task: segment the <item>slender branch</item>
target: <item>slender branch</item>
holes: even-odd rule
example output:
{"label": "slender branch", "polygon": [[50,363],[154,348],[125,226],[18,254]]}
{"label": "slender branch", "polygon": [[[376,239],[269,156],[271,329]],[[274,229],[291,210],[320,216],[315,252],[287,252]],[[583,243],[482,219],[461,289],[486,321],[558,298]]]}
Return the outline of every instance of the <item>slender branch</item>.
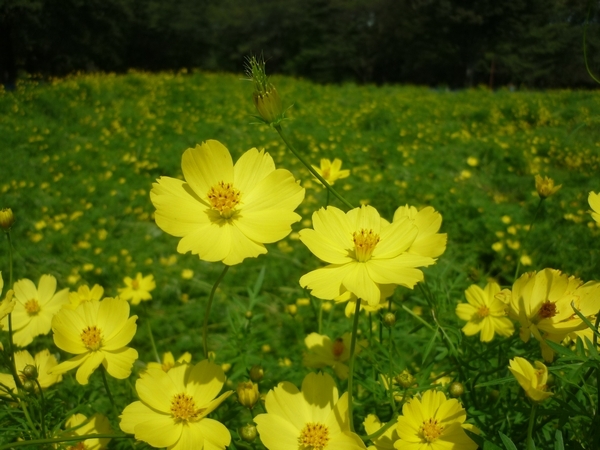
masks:
{"label": "slender branch", "polygon": [[204,357],[208,360],[208,322],[211,308],[215,293],[220,283],[223,279],[227,272],[230,266],[225,265],[223,270],[215,282],[210,293],[208,302],[205,313],[202,333]]}
{"label": "slender branch", "polygon": [[90,439],[133,439],[133,436],[130,436],[122,434],[90,434],[71,437],[64,437],[48,439],[28,440],[20,441],[7,444],[0,446],[0,450],[8,450],[17,447],[31,446],[36,445],[51,444],[65,442],[78,442]]}
{"label": "slender branch", "polygon": [[110,389],[106,375],[106,370],[105,368],[102,364],[100,367],[100,371],[101,373],[104,386],[110,401],[111,402],[115,419],[117,419],[119,415],[118,412],[115,402]]}
{"label": "slender branch", "polygon": [[351,339],[349,366],[348,391],[348,410],[350,430],[354,433],[353,412],[353,378],[354,374],[355,352],[359,315],[360,314],[361,298],[356,298],[356,306],[354,314],[353,325]]}

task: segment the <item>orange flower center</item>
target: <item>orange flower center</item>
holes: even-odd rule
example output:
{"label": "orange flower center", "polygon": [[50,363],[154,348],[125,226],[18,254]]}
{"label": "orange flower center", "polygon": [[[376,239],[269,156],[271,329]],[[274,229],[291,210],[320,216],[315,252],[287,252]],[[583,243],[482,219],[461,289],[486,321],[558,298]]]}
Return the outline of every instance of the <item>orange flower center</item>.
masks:
{"label": "orange flower center", "polygon": [[240,191],[234,188],[232,184],[221,181],[215,186],[211,187],[207,195],[212,208],[218,211],[223,218],[229,218],[234,214],[236,206],[240,203],[241,195]]}
{"label": "orange flower center", "polygon": [[300,445],[308,446],[308,450],[322,450],[327,444],[329,440],[329,430],[325,425],[318,423],[307,423],[301,432],[298,441]]}
{"label": "orange flower center", "polygon": [[380,239],[379,235],[372,230],[362,229],[359,231],[353,233],[353,239],[355,246],[355,251],[356,259],[360,262],[364,262],[368,261],[371,257],[372,253]]}
{"label": "orange flower center", "polygon": [[37,315],[40,310],[40,306],[37,300],[35,299],[31,299],[26,302],[24,306],[26,311],[28,315],[33,316]]}
{"label": "orange flower center", "polygon": [[547,300],[542,304],[538,314],[543,319],[554,317],[557,313],[558,312],[556,306],[556,304]]}
{"label": "orange flower center", "polygon": [[332,349],[333,354],[336,359],[340,357],[342,354],[344,350],[344,343],[342,338],[339,338],[334,341]]}
{"label": "orange flower center", "polygon": [[131,288],[134,290],[138,290],[140,286],[139,285],[139,281],[137,279],[133,279],[131,282]]}
{"label": "orange flower center", "polygon": [[489,316],[490,312],[489,308],[485,305],[481,305],[477,311],[479,318],[484,318],[488,316]]}
{"label": "orange flower center", "polygon": [[433,442],[442,434],[444,427],[438,423],[436,419],[431,418],[425,421],[424,421],[420,429],[420,432],[423,438],[428,442]]}
{"label": "orange flower center", "polygon": [[201,411],[196,409],[195,404],[193,397],[185,393],[181,393],[176,395],[172,398],[170,410],[172,415],[176,421],[187,421],[196,417]]}
{"label": "orange flower center", "polygon": [[331,167],[328,167],[322,170],[322,177],[327,181],[329,181],[331,173],[330,168]]}
{"label": "orange flower center", "polygon": [[85,347],[92,351],[98,350],[102,345],[102,331],[95,326],[87,326],[82,332],[80,336],[83,343]]}
{"label": "orange flower center", "polygon": [[80,442],[75,445],[68,447],[68,450],[86,450],[87,447],[85,446],[84,442]]}

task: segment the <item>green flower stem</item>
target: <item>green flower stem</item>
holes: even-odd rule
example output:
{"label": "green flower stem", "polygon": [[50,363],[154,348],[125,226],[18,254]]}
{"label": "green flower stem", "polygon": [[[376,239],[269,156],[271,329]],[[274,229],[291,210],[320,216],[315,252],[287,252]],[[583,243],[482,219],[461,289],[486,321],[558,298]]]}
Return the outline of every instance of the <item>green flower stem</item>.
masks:
{"label": "green flower stem", "polygon": [[388,383],[390,395],[390,405],[393,411],[395,404],[394,398],[393,383],[393,361],[392,357],[393,353],[393,328],[391,325],[388,330],[388,354],[389,362]]}
{"label": "green flower stem", "polygon": [[215,282],[210,293],[208,302],[205,313],[202,333],[204,357],[208,360],[208,321],[212,304],[214,297],[214,295],[220,283],[223,279],[227,272],[230,266],[225,265],[223,270]]}
{"label": "green flower stem", "polygon": [[40,447],[45,444],[52,444],[64,442],[78,442],[90,439],[133,439],[133,436],[130,436],[122,434],[89,434],[86,435],[48,439],[29,440],[14,442],[0,446],[0,450],[7,450],[20,447],[39,445]]}
{"label": "green flower stem", "polygon": [[[8,338],[9,354],[9,358],[11,373],[15,382],[15,385],[19,388],[23,387],[20,377],[19,377],[16,369],[15,354],[13,339],[12,314],[11,312],[7,316],[9,339]],[[8,242],[9,252],[9,289],[13,289],[13,253],[11,237],[10,230],[6,230],[6,234]]]}
{"label": "green flower stem", "polygon": [[45,415],[44,413],[46,408],[45,399],[42,389],[42,388],[39,382],[36,377],[35,382],[39,391],[41,400],[40,417],[42,436],[44,438],[46,438],[46,434]]}
{"label": "green flower stem", "polygon": [[26,402],[20,399],[19,401],[19,405],[21,408],[29,425],[32,430],[35,430],[35,425],[34,425],[28,410]]}
{"label": "green flower stem", "polygon": [[290,150],[310,172],[314,176],[336,197],[346,206],[350,209],[354,208],[352,204],[350,203],[333,188],[310,164],[292,145],[286,138],[284,134],[280,125],[275,125],[274,127],[286,145]]}
{"label": "green flower stem", "polygon": [[356,343],[358,327],[358,323],[361,303],[361,299],[357,298],[356,302],[356,306],[354,314],[350,351],[349,366],[348,389],[348,410],[350,430],[354,433],[353,410],[353,378],[354,374],[355,352]]}
{"label": "green flower stem", "polygon": [[[525,243],[531,231],[536,220],[544,200],[543,198],[540,198],[535,212],[532,220],[525,236],[523,240],[523,243]],[[517,263],[517,265],[514,277],[514,281],[516,281],[517,280],[520,268],[522,251],[521,250]]]}
{"label": "green flower stem", "polygon": [[318,333],[321,334],[322,332],[322,325],[323,307],[323,300],[320,300],[319,304],[318,321]]}
{"label": "green flower stem", "polygon": [[100,367],[100,373],[101,373],[104,386],[110,401],[112,405],[113,411],[116,420],[119,417],[118,410],[111,392],[106,375],[106,370],[102,364]]}
{"label": "green flower stem", "polygon": [[151,330],[150,315],[148,309],[145,303],[143,305],[144,312],[146,317],[146,321],[147,329],[151,345],[154,355],[155,358],[158,363],[161,363],[162,361],[157,350],[157,349],[153,335],[152,328]]}
{"label": "green flower stem", "polygon": [[526,442],[526,450],[534,450],[535,448],[532,435],[535,422],[535,420],[537,405],[536,403],[533,403],[530,415],[528,428]]}

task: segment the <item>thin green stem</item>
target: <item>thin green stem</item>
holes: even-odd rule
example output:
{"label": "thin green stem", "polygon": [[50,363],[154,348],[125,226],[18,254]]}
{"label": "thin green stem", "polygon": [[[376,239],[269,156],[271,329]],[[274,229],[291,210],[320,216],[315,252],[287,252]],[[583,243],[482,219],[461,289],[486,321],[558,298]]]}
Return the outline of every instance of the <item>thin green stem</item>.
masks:
{"label": "thin green stem", "polygon": [[326,189],[326,203],[325,205],[326,207],[329,206],[330,200],[330,190],[328,189]]}
{"label": "thin green stem", "polygon": [[350,429],[354,433],[353,410],[353,381],[354,373],[355,355],[355,351],[358,328],[359,315],[360,313],[361,299],[357,298],[356,301],[356,307],[354,313],[353,326],[352,330],[350,352],[348,386],[348,410]]}
{"label": "thin green stem", "polygon": [[41,426],[42,432],[42,438],[46,438],[47,434],[46,436],[45,414],[45,398],[43,393],[42,388],[39,382],[36,377],[35,382],[39,391],[41,400],[40,417]]}
{"label": "thin green stem", "polygon": [[230,266],[225,265],[223,270],[215,282],[212,288],[210,293],[208,302],[205,313],[202,333],[204,357],[208,360],[208,322],[211,308],[215,293],[220,283],[223,279],[227,272]]}
{"label": "thin green stem", "polygon": [[115,419],[118,419],[119,413],[118,415],[118,410],[111,392],[106,375],[106,370],[102,364],[100,367],[100,371],[102,378],[104,386],[112,406]]}
{"label": "thin green stem", "polygon": [[321,334],[322,332],[322,325],[323,307],[323,301],[325,300],[320,300],[319,304],[318,321],[318,333]]}
{"label": "thin green stem", "polygon": [[52,444],[64,442],[81,442],[88,439],[133,439],[133,436],[130,436],[122,434],[90,434],[71,437],[64,437],[48,439],[29,440],[14,442],[0,446],[0,450],[7,450],[18,447],[48,444]]}
{"label": "thin green stem", "polygon": [[311,165],[292,145],[286,138],[284,134],[280,125],[275,125],[275,129],[278,133],[286,145],[290,150],[310,172],[314,176],[336,197],[346,206],[351,209],[355,207],[350,203],[329,184]]}
{"label": "thin green stem", "polygon": [[[11,312],[7,317],[9,337],[8,341],[9,351],[9,358],[11,373],[15,382],[15,385],[19,388],[23,388],[22,382],[18,374],[16,367],[14,346],[13,339],[12,314]],[[6,233],[8,242],[9,252],[9,289],[13,289],[13,254],[12,243],[10,231],[9,229]]]}
{"label": "thin green stem", "polygon": [[394,400],[393,383],[393,361],[392,357],[393,353],[393,328],[391,325],[388,329],[388,352],[389,364],[388,379],[388,383],[390,395],[390,405],[393,411],[395,404]]}
{"label": "thin green stem", "polygon": [[151,327],[150,318],[150,314],[148,313],[148,309],[145,303],[144,302],[143,307],[146,318],[146,324],[149,337],[151,345],[154,355],[155,358],[158,363],[161,363],[162,361],[157,350]]}
{"label": "thin green stem", "polygon": [[32,430],[35,430],[35,425],[34,425],[28,410],[27,408],[27,404],[23,400],[19,400],[19,405],[21,408],[29,425]]}
{"label": "thin green stem", "polygon": [[584,60],[587,72],[590,76],[595,82],[600,83],[600,79],[597,78],[592,72],[589,66],[587,52],[587,33],[590,21],[589,19],[591,14],[592,6],[593,2],[590,1],[587,15],[583,32],[583,50]]}
{"label": "thin green stem", "polygon": [[533,430],[535,422],[536,411],[537,405],[536,403],[533,403],[530,415],[528,428],[526,442],[526,449],[529,450],[534,450],[535,448],[533,440]]}
{"label": "thin green stem", "polygon": [[[540,198],[533,218],[528,230],[523,240],[523,244],[526,242],[529,235],[533,227],[540,210],[543,203],[544,198]],[[521,261],[521,257],[519,257],[517,263],[517,265],[514,277],[514,281],[516,281],[517,280],[520,268]],[[522,252],[520,252],[520,255],[522,255]]]}

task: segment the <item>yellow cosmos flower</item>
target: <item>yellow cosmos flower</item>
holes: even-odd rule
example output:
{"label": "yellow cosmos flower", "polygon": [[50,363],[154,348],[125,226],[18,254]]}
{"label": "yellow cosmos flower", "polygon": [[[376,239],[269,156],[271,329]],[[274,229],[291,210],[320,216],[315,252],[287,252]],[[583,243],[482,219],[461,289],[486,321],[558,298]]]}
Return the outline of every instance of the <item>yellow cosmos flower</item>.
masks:
{"label": "yellow cosmos flower", "polygon": [[305,449],[331,450],[336,449],[353,450],[366,448],[359,436],[350,431],[347,392],[340,397],[332,377],[326,374],[309,373],[304,379],[301,392],[290,382],[283,382],[269,392],[266,397],[265,406],[267,413],[257,415],[254,419],[262,442],[268,450],[292,450]]}
{"label": "yellow cosmos flower", "polygon": [[[328,366],[332,367],[339,379],[344,380],[348,378],[349,368],[345,363],[350,357],[351,333],[345,333],[342,337],[332,341],[328,336],[315,333],[311,333],[305,339],[305,344],[309,351],[303,354],[303,363],[306,367],[319,369]],[[357,341],[355,352],[357,354],[367,346],[367,340]]]}
{"label": "yellow cosmos flower", "polygon": [[332,161],[324,158],[320,160],[320,167],[312,166],[318,174],[322,176],[331,186],[339,179],[347,178],[350,174],[350,170],[341,170],[342,162],[340,159],[336,158]]}
{"label": "yellow cosmos flower", "polygon": [[443,392],[429,390],[424,393],[421,399],[414,398],[403,405],[403,415],[399,417],[396,430],[400,438],[393,444],[397,450],[447,450],[451,449],[474,450],[478,448],[477,444],[468,437],[463,428],[463,424],[466,419],[466,413],[464,409],[456,399],[447,399]]}
{"label": "yellow cosmos flower", "polygon": [[[38,373],[37,380],[41,388],[45,389],[63,380],[61,374],[52,374],[48,372],[58,364],[54,355],[50,354],[49,350],[43,350],[39,352],[32,357],[28,351],[24,350],[15,352],[15,364],[17,372],[23,382],[27,379],[22,373],[25,367],[29,365],[36,367]],[[6,393],[6,388],[14,391],[16,388],[12,374],[8,374],[0,373],[0,394]]]}
{"label": "yellow cosmos flower", "polygon": [[555,186],[554,180],[546,176],[547,177],[542,178],[538,173],[535,177],[535,183],[538,194],[542,200],[555,194],[563,185],[559,185]]}
{"label": "yellow cosmos flower", "polygon": [[137,351],[126,346],[136,333],[136,316],[129,317],[130,308],[127,302],[119,298],[106,298],[99,302],[85,302],[79,305],[75,310],[63,309],[53,318],[52,323],[53,336],[55,345],[66,352],[78,355],[54,367],[52,373],[61,374],[78,367],[76,378],[79,383],[83,385],[87,384],[91,374],[101,363],[111,376],[120,379],[125,379],[130,375],[133,364],[138,356]]}
{"label": "yellow cosmos flower", "polygon": [[77,308],[80,303],[88,301],[100,301],[104,293],[104,288],[96,283],[91,289],[86,285],[80,286],[76,292],[69,292],[69,303],[64,305],[63,307],[73,310]]}
{"label": "yellow cosmos flower", "polygon": [[[373,445],[368,447],[368,450],[394,450],[394,444],[399,438],[396,426],[391,426],[381,435],[372,441]],[[363,423],[366,433],[369,435],[373,434],[383,427],[383,425],[377,416],[373,414],[369,414],[366,418]]]}
{"label": "yellow cosmos flower", "polygon": [[592,218],[596,221],[597,224],[600,224],[600,193],[598,193],[590,192],[588,198],[588,202],[592,210],[591,214]]}
{"label": "yellow cosmos flower", "polygon": [[442,223],[442,215],[432,207],[426,207],[420,210],[413,206],[406,205],[398,208],[395,212],[393,219],[394,222],[406,218],[412,222],[418,229],[418,233],[414,241],[407,252],[418,255],[435,258],[443,254],[446,248],[447,238],[447,233],[438,233]]}
{"label": "yellow cosmos flower", "polygon": [[535,369],[528,361],[521,357],[516,357],[509,362],[509,369],[531,400],[538,402],[542,401],[553,395],[552,393],[547,391],[547,387],[548,369],[544,364],[538,361],[534,361]]}
{"label": "yellow cosmos flower", "polygon": [[520,338],[527,343],[532,335],[541,343],[542,355],[546,361],[552,361],[555,352],[544,342],[550,336],[554,336],[553,340],[564,338],[568,333],[586,328],[585,323],[574,314],[571,306],[571,302],[587,304],[591,301],[594,305],[593,300],[586,298],[593,295],[593,290],[577,290],[582,284],[581,280],[575,277],[570,277],[555,269],[545,269],[539,272],[529,272],[524,274],[513,284],[512,291],[506,289],[497,294],[498,298],[502,299],[509,304],[509,315],[520,323]]}
{"label": "yellow cosmos flower", "polygon": [[[8,290],[4,299],[0,303],[0,330],[2,330],[5,322],[3,319],[9,314],[13,311],[15,305],[15,301],[13,298],[14,294],[14,290]],[[0,295],[2,292],[4,284],[2,276],[2,272],[0,270]],[[0,351],[2,348],[0,345]]]}
{"label": "yellow cosmos flower", "polygon": [[[68,418],[65,424],[66,430],[57,437],[73,437],[91,434],[111,434],[112,430],[109,421],[104,415],[97,413],[88,418],[84,415],[79,413],[73,415]],[[78,443],[70,442],[66,445],[68,450],[100,450],[105,449],[110,441],[110,438],[105,438],[99,439],[96,438],[92,439],[87,439]]]}
{"label": "yellow cosmos flower", "polygon": [[[16,345],[24,347],[31,343],[36,336],[44,335],[50,332],[52,318],[68,300],[68,287],[56,293],[57,280],[51,275],[42,275],[37,288],[30,279],[21,279],[14,284],[14,296],[16,300],[12,314],[13,340]],[[7,327],[7,316],[2,320],[3,326]]]}
{"label": "yellow cosmos flower", "polygon": [[150,292],[155,289],[156,285],[153,274],[144,277],[141,273],[137,273],[135,279],[128,277],[124,277],[125,288],[118,288],[119,295],[122,299],[130,301],[132,305],[137,305],[142,301],[146,301],[152,299]]}
{"label": "yellow cosmos flower", "polygon": [[326,267],[315,270],[301,277],[300,282],[301,286],[312,290],[312,295],[322,299],[332,300],[349,291],[372,306],[380,304],[382,284],[401,285],[412,289],[416,283],[423,280],[423,272],[415,268],[430,265],[436,261],[432,258],[411,254],[407,252],[418,234],[418,229],[409,219],[405,218],[390,223],[381,217],[375,208],[368,206],[356,208],[346,213],[337,208],[330,206],[314,213],[312,219],[314,229],[304,229],[299,232],[300,239],[318,258],[329,263]]}
{"label": "yellow cosmos flower", "polygon": [[154,447],[165,447],[169,450],[203,449],[210,450],[223,449],[230,444],[231,438],[229,431],[223,424],[206,416],[213,411],[233,392],[229,391],[215,398],[221,390],[225,381],[225,376],[221,368],[205,359],[194,366],[184,364],[173,367],[168,372],[152,369],[142,373],[135,385],[139,400],[127,406],[120,417],[120,427],[124,432],[134,434],[137,439],[144,441]]}
{"label": "yellow cosmos flower", "polygon": [[177,364],[185,364],[191,362],[192,356],[189,352],[186,352],[175,361],[174,357],[172,352],[167,352],[163,354],[162,363],[152,362],[147,363],[147,369],[158,369],[162,370],[166,372]]}
{"label": "yellow cosmos flower", "polygon": [[218,141],[211,140],[185,151],[182,158],[182,169],[186,181],[162,177],[153,186],[150,196],[156,210],[155,216],[157,225],[164,231],[174,236],[181,237],[177,249],[179,253],[191,252],[206,261],[221,261],[227,265],[240,264],[245,258],[258,256],[267,252],[264,244],[279,241],[291,232],[291,224],[300,220],[300,216],[293,212],[304,198],[304,189],[298,185],[289,171],[275,168],[274,161],[269,154],[253,148],[242,155],[235,165],[228,150]]}
{"label": "yellow cosmos flower", "polygon": [[506,337],[513,335],[514,330],[514,326],[511,320],[506,316],[508,305],[502,302],[502,300],[494,297],[501,291],[499,284],[492,282],[486,285],[483,289],[476,285],[472,285],[464,292],[468,303],[459,303],[456,308],[456,313],[459,318],[468,322],[462,329],[465,335],[470,336],[479,333],[481,342],[489,342],[494,338],[495,332]]}

